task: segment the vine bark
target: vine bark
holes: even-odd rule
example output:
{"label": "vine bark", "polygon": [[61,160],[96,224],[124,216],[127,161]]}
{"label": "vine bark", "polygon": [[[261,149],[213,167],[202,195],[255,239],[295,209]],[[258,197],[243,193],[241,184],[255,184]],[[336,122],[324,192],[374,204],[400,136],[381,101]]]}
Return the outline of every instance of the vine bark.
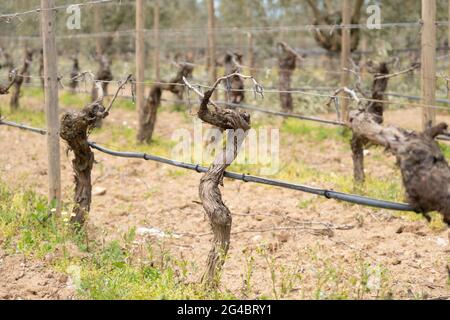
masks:
{"label": "vine bark", "polygon": [[209,169],[201,179],[199,189],[199,195],[204,209],[209,218],[210,224],[214,235],[211,248],[207,260],[207,267],[202,279],[203,283],[214,286],[218,284],[219,277],[229,249],[232,220],[231,212],[223,202],[220,190],[219,185],[223,186],[223,176],[226,169],[236,158],[243,142],[250,128],[250,115],[245,112],[233,109],[224,109],[215,107],[211,109],[207,107],[214,89],[206,92],[201,103],[198,115],[201,120],[222,130],[227,130],[227,143],[223,150],[214,160]]}
{"label": "vine bark", "polygon": [[[353,165],[354,179],[357,184],[361,184],[365,181],[364,164],[364,148],[368,143],[369,141],[363,137],[353,132],[351,142]],[[389,78],[381,76],[390,74],[386,63],[383,62],[376,65],[373,70],[374,76],[371,99],[376,100],[384,100],[384,96],[388,83]],[[379,101],[369,101],[366,106],[367,112],[373,115],[374,121],[379,124],[383,123],[384,104]]]}
{"label": "vine bark", "polygon": [[120,84],[114,96],[110,102],[108,108],[103,107],[103,102],[104,94],[101,83],[96,82],[96,87],[98,91],[97,100],[84,108],[80,111],[68,112],[62,115],[61,119],[60,134],[61,138],[67,142],[69,148],[74,154],[74,158],[72,164],[74,172],[75,186],[74,201],[75,205],[71,217],[71,222],[80,226],[84,225],[88,212],[89,214],[92,197],[92,190],[91,173],[94,162],[94,154],[89,146],[88,137],[92,129],[97,126],[98,122],[107,117],[112,106],[119,92],[127,82],[131,79],[131,74],[124,82]]}
{"label": "vine bark", "polygon": [[447,133],[447,123],[441,123],[422,132],[415,132],[392,126],[384,127],[379,123],[376,114],[368,112],[367,108],[351,111],[349,126],[355,134],[366,139],[371,142],[383,146],[395,155],[402,175],[402,180],[406,191],[407,201],[426,217],[430,221],[429,211],[437,211],[442,214],[446,223],[450,225],[450,168],[435,138],[441,134]]}
{"label": "vine bark", "polygon": [[279,81],[280,99],[281,107],[284,112],[293,112],[293,102],[292,95],[289,91],[291,90],[291,80],[293,72],[296,67],[296,61],[299,56],[296,52],[285,43],[281,41],[278,45],[278,51],[279,73]]}
{"label": "vine bark", "polygon": [[21,87],[24,81],[24,75],[27,74],[28,70],[30,67],[32,61],[33,55],[33,51],[29,50],[28,49],[25,53],[25,57],[22,66],[17,73],[17,74],[14,79],[13,90],[11,95],[10,104],[11,110],[14,111],[18,109],[19,107],[19,101],[21,89]]}
{"label": "vine bark", "polygon": [[162,82],[154,85],[151,89],[144,108],[140,112],[139,116],[140,118],[137,139],[138,143],[151,143],[152,138],[157,118],[157,110],[161,103],[162,91],[168,91],[176,95],[180,100],[183,99],[184,89],[183,77],[188,79],[192,77],[193,69],[193,65],[189,63],[179,63],[177,73],[174,78],[167,82]]}
{"label": "vine bark", "polygon": [[[341,43],[342,29],[332,30],[326,29],[322,30],[316,29],[314,32],[314,37],[318,45],[330,52],[339,53],[341,50]],[[315,19],[313,24],[317,26],[324,25],[334,25],[339,26],[342,22],[342,16],[341,11],[336,11],[332,12],[331,8],[327,7],[326,10],[320,10],[317,4],[316,0],[307,0],[308,5],[311,7]],[[356,1],[352,15],[351,24],[359,24],[361,14],[361,10],[365,0],[356,0]],[[360,38],[360,30],[356,27],[351,30],[351,51],[357,50]]]}

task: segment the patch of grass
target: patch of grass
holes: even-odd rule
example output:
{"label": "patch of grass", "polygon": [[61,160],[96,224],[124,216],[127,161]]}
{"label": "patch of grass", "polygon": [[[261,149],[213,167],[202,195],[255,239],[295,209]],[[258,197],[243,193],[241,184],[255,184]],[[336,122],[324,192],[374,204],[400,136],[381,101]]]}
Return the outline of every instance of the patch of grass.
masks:
{"label": "patch of grass", "polygon": [[106,300],[125,299],[228,299],[235,298],[231,294],[205,290],[199,283],[188,283],[187,277],[189,273],[188,264],[183,261],[178,261],[166,254],[163,258],[164,267],[154,262],[160,258],[153,257],[153,250],[149,247],[146,262],[132,264],[128,262],[132,257],[117,240],[107,245],[92,258],[92,263],[82,269],[80,291],[82,295],[92,299]]}
{"label": "patch of grass", "polygon": [[175,177],[173,178],[185,176],[187,172],[186,170],[180,169],[170,169],[172,170],[168,170],[168,173],[169,177]]}
{"label": "patch of grass", "polygon": [[174,103],[170,105],[170,109],[168,109],[172,112],[178,112],[183,113],[183,114],[187,112],[189,108],[187,105],[179,103]]}
{"label": "patch of grass", "polygon": [[[356,189],[354,184],[353,177],[349,175],[338,174],[331,172],[319,170],[310,166],[303,162],[299,161],[291,161],[280,164],[279,172],[272,178],[303,184],[325,188],[331,188],[338,191],[349,193],[355,193],[376,198],[392,201],[403,201],[403,196],[404,192],[401,182],[401,178],[399,174],[385,179],[376,178],[372,176],[368,175],[363,189]],[[240,172],[257,175],[259,174],[259,166],[247,164],[233,164],[229,168],[230,171]]]}
{"label": "patch of grass", "polygon": [[101,129],[95,129],[93,133],[101,133],[106,132],[110,138],[106,142],[103,138],[102,141],[106,146],[110,146],[114,148],[119,148],[123,150],[141,152],[147,153],[164,157],[170,157],[172,148],[176,145],[176,142],[154,135],[151,144],[138,144],[136,141],[137,131],[133,128],[125,126],[105,124]]}
{"label": "patch of grass", "polygon": [[46,122],[44,113],[40,111],[25,109],[27,108],[20,108],[12,113],[9,106],[4,105],[0,105],[0,110],[2,110],[2,116],[8,120],[15,122],[21,123],[36,127],[40,127],[40,128],[44,127]]}
{"label": "patch of grass", "polygon": [[25,97],[29,97],[43,99],[44,97],[44,92],[41,88],[29,87],[22,87],[21,90],[23,96]]}
{"label": "patch of grass", "polygon": [[450,158],[450,145],[446,143],[439,143],[439,145],[443,154],[444,154],[445,158]]}
{"label": "patch of grass", "polygon": [[[308,247],[310,260],[314,266],[313,268],[314,272],[313,276],[316,282],[313,299],[337,300],[352,299],[386,299],[391,298],[389,275],[388,270],[382,265],[368,263],[361,255],[355,255],[354,260],[356,261],[351,266],[337,259],[328,257],[323,254],[325,248]],[[345,264],[347,268],[344,268]]]}
{"label": "patch of grass", "polygon": [[431,228],[430,229],[436,232],[441,232],[447,230],[448,226],[447,225],[444,221],[443,218],[443,216],[437,212],[431,212],[430,215],[432,219],[430,223],[427,225]]}
{"label": "patch of grass", "polygon": [[145,198],[147,198],[148,199],[153,197],[153,196],[158,194],[159,192],[160,194],[160,188],[155,186],[156,187],[152,187],[148,189],[149,190],[144,193]]}
{"label": "patch of grass", "polygon": [[301,209],[305,209],[309,208],[314,205],[315,201],[317,201],[317,199],[316,197],[314,198],[303,200],[299,200],[297,207]]}
{"label": "patch of grass", "polygon": [[72,109],[81,109],[87,105],[91,102],[90,97],[89,95],[83,94],[73,94],[67,91],[62,91],[59,95],[59,99],[61,107]]}
{"label": "patch of grass", "polygon": [[281,132],[282,132],[304,137],[308,139],[308,141],[320,142],[331,139],[348,142],[349,134],[347,130],[343,130],[342,128],[330,127],[309,122],[290,118],[285,120],[281,128]]}
{"label": "patch of grass", "polygon": [[[236,299],[233,295],[227,291],[205,290],[201,284],[188,282],[188,277],[192,275],[195,266],[183,260],[177,260],[167,252],[162,250],[158,254],[152,245],[147,244],[145,250],[138,255],[136,253],[141,246],[135,244],[135,233],[134,228],[124,234],[120,240],[105,243],[92,240],[83,232],[76,232],[66,223],[66,219],[50,215],[51,211],[45,198],[30,191],[11,190],[0,180],[0,236],[2,248],[10,253],[20,252],[31,258],[42,259],[48,255],[53,257],[51,267],[70,276],[77,290],[78,298],[87,299]],[[82,254],[73,254],[73,250]]]}
{"label": "patch of grass", "polygon": [[118,98],[115,102],[114,104],[114,108],[117,108],[129,111],[136,111],[136,105],[132,100],[128,99],[122,99]]}
{"label": "patch of grass", "polygon": [[[392,298],[390,276],[387,268],[382,265],[368,262],[361,254],[356,254],[350,258],[353,262],[349,264],[349,260],[334,256],[327,247],[320,245],[311,245],[306,247],[304,252],[292,252],[297,255],[295,260],[290,264],[282,264],[277,262],[276,255],[270,252],[270,247],[262,243],[256,250],[256,256],[252,256],[252,252],[246,252],[249,266],[243,285],[243,290],[252,290],[247,287],[251,279],[251,271],[256,257],[266,266],[267,278],[271,280],[272,288],[272,298],[279,299],[285,298],[327,300],[362,299],[385,299]],[[304,279],[315,279],[313,284],[305,284]],[[305,260],[308,261],[305,267]]]}
{"label": "patch of grass", "polygon": [[[39,258],[43,258],[47,254],[56,250],[58,246],[66,241],[67,230],[62,223],[53,216],[45,198],[37,195],[33,192],[29,191],[13,191],[8,189],[3,182],[0,181],[0,238],[4,241],[3,246],[11,252],[19,251],[27,255],[32,255]],[[79,241],[78,236],[70,240]]]}

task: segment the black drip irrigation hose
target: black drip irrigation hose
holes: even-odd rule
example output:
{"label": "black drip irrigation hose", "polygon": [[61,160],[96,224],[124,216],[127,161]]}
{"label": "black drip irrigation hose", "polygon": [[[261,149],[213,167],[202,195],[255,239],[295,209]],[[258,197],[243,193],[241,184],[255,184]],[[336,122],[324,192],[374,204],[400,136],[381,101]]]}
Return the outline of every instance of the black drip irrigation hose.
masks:
{"label": "black drip irrigation hose", "polygon": [[20,124],[13,122],[0,119],[0,125],[6,125],[11,127],[15,127],[20,129],[30,131],[36,133],[38,133],[42,135],[46,135],[46,133],[47,133],[45,129],[36,128],[32,127],[22,124]]}
{"label": "black drip irrigation hose", "polygon": [[[225,171],[224,176],[231,179],[268,185],[299,191],[325,197],[329,199],[334,199],[356,204],[399,211],[416,211],[413,207],[407,204],[398,203],[370,198],[366,197],[338,192],[331,190],[322,189],[311,187],[305,185],[295,184],[282,181],[265,178],[239,173]],[[113,151],[97,144],[93,142],[89,142],[89,145],[93,148],[101,152],[118,157],[143,159],[149,161],[153,161],[203,173],[207,172],[208,168],[201,166],[177,161],[143,153],[127,152]]]}
{"label": "black drip irrigation hose", "polygon": [[[295,184],[277,180],[265,178],[239,173],[225,171],[224,176],[231,179],[279,187],[308,193],[324,197],[328,199],[333,199],[355,204],[390,210],[403,211],[411,211],[418,212],[415,208],[407,204],[381,200],[367,197],[339,192],[325,189],[321,189],[299,184]],[[144,153],[114,151],[99,145],[94,142],[88,142],[92,148],[109,155],[117,157],[142,159],[148,161],[153,161],[203,173],[207,172],[208,168],[201,166],[177,161]],[[32,127],[4,120],[0,120],[0,125],[5,125],[18,128],[45,135],[47,130]]]}

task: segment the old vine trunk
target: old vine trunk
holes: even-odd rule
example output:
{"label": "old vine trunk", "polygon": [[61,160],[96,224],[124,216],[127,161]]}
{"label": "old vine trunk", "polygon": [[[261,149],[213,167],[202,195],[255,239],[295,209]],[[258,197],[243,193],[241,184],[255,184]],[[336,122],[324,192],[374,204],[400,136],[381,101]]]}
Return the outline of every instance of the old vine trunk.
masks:
{"label": "old vine trunk", "polygon": [[293,112],[293,102],[292,95],[289,91],[291,90],[291,82],[292,74],[296,67],[297,55],[284,43],[282,42],[278,44],[279,78],[280,101],[282,110],[285,112]]}
{"label": "old vine trunk", "polygon": [[157,111],[161,103],[161,97],[164,90],[175,94],[179,99],[183,99],[184,88],[183,81],[183,77],[188,79],[192,77],[193,69],[193,65],[188,63],[181,63],[177,65],[179,68],[176,76],[169,81],[165,83],[164,82],[154,85],[151,89],[144,108],[139,112],[139,125],[137,137],[137,141],[140,143],[150,143],[152,139],[153,134],[157,118]]}
{"label": "old vine trunk", "polygon": [[406,130],[392,126],[384,127],[379,124],[376,116],[364,109],[351,112],[349,125],[355,134],[365,138],[371,142],[385,147],[397,157],[397,164],[400,168],[408,202],[429,219],[428,212],[437,211],[443,215],[445,223],[450,224],[450,169],[438,144],[434,138],[440,134],[446,132],[447,124],[442,123],[421,133]]}
{"label": "old vine trunk", "polygon": [[32,60],[33,55],[33,51],[29,50],[26,51],[26,52],[24,61],[22,66],[18,72],[14,79],[13,90],[11,96],[10,102],[10,106],[12,111],[17,110],[19,107],[19,101],[21,90],[22,85],[24,81],[24,75],[26,75],[30,67]]}
{"label": "old vine trunk", "polygon": [[[323,29],[319,29],[314,30],[314,36],[316,43],[329,52],[339,53],[341,50],[341,45],[342,29],[335,30]],[[341,11],[331,12],[319,9],[318,2],[315,0],[307,0],[307,2],[312,9],[315,20],[313,24],[317,26],[324,25],[338,25],[342,24],[342,15]],[[360,24],[361,10],[365,0],[356,0],[353,11],[351,21],[352,24]],[[357,50],[360,38],[360,30],[354,27],[351,31],[351,51]]]}
{"label": "old vine trunk", "polygon": [[208,255],[207,262],[207,267],[202,279],[202,282],[208,285],[217,285],[218,281],[230,244],[230,237],[232,221],[231,213],[227,207],[223,202],[220,190],[218,185],[223,185],[223,176],[226,169],[235,159],[244,140],[250,128],[250,117],[247,113],[236,110],[215,108],[211,110],[208,107],[209,100],[214,90],[210,90],[205,94],[198,113],[199,118],[205,122],[210,124],[223,130],[227,130],[227,143],[223,150],[216,158],[200,181],[199,194],[204,209],[209,218],[213,234],[212,246]]}
{"label": "old vine trunk", "polygon": [[81,225],[85,223],[86,216],[90,209],[92,184],[91,181],[91,173],[94,162],[94,155],[88,143],[88,133],[95,125],[99,120],[105,118],[105,109],[102,104],[97,102],[85,107],[81,112],[68,112],[63,115],[61,119],[61,129],[60,136],[67,142],[70,149],[74,154],[74,158],[72,162],[74,172],[75,184],[75,189],[74,200],[75,204],[71,221]]}
{"label": "old vine trunk", "polygon": [[139,143],[150,143],[152,139],[153,134],[156,122],[157,114],[157,110],[160,105],[161,101],[162,89],[160,85],[154,85],[151,89],[144,108],[140,110],[139,117],[139,128],[138,132],[137,139]]}
{"label": "old vine trunk", "polygon": [[[364,148],[368,141],[363,137],[353,132],[351,143],[354,177],[355,182],[359,184],[363,183],[365,179],[364,166]],[[374,74],[374,79],[372,89],[372,94],[371,99],[376,100],[384,100],[384,96],[388,83],[388,78],[381,77],[390,73],[386,63],[380,63],[375,67]],[[379,124],[383,124],[383,118],[384,106],[382,101],[369,101],[366,106],[367,112],[373,115],[373,119]]]}

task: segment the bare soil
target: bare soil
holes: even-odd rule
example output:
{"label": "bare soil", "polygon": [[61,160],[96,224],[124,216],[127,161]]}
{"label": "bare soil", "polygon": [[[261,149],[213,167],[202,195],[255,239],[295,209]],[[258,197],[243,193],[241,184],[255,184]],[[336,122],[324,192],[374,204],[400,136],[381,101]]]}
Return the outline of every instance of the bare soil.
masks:
{"label": "bare soil", "polygon": [[[277,288],[284,281],[289,281],[292,274],[302,277],[282,296],[288,298],[318,298],[315,293],[320,286],[326,272],[329,281],[332,269],[343,278],[323,286],[322,291],[344,290],[345,283],[360,272],[362,262],[374,268],[381,264],[387,271],[388,295],[401,299],[449,296],[448,271],[450,248],[448,230],[434,231],[422,220],[413,222],[390,211],[350,205],[289,190],[226,180],[222,198],[233,214],[233,222],[230,255],[226,262],[221,286],[242,298],[255,298],[274,294],[270,269],[275,267]],[[93,173],[94,188],[99,187],[107,189],[105,195],[94,195],[88,224],[91,236],[115,239],[132,227],[156,228],[182,236],[163,239],[143,236],[141,240],[162,244],[173,256],[195,262],[200,269],[192,274],[192,281],[200,278],[210,246],[210,227],[199,202],[198,189],[200,175],[194,172],[179,173],[176,169],[157,163],[111,157],[97,152]],[[1,127],[0,135],[0,175],[11,187],[30,188],[46,195],[47,182],[45,137],[11,128]],[[19,256],[5,256],[0,264],[0,298],[70,298],[71,294],[61,289],[66,283],[40,263],[22,266],[23,258]],[[292,147],[281,151],[281,159],[297,160],[319,169],[342,174],[352,175],[351,154],[342,151],[342,143],[327,140],[319,145],[291,135],[283,138]],[[381,177],[398,175],[394,158],[377,149],[371,151],[366,165],[369,173]],[[192,125],[179,113],[172,113],[164,110],[159,114],[155,133],[169,140],[174,129],[184,127],[191,129]],[[387,122],[411,128],[420,128],[420,109],[389,111],[386,116]],[[70,199],[73,191],[71,164],[71,155],[67,156],[61,145],[64,199]],[[116,109],[104,124],[126,124],[132,127],[136,125],[137,114]],[[305,223],[310,221],[354,226],[349,230],[315,232]],[[243,290],[249,265],[245,260],[254,256],[250,293]],[[348,292],[349,297],[376,298],[376,290],[364,295]],[[111,141],[106,131],[93,137],[96,142]],[[263,248],[271,258],[267,260],[259,248]],[[315,184],[310,181],[293,181],[298,183]],[[13,280],[21,273],[25,274],[20,280]],[[383,160],[376,160],[374,155],[381,155]],[[439,118],[450,122],[449,116]],[[298,205],[307,201],[307,206]]]}
{"label": "bare soil", "polygon": [[69,278],[64,274],[57,273],[51,269],[42,262],[28,260],[22,254],[7,254],[0,250],[0,299],[15,300],[55,300],[53,299],[64,300],[73,299],[75,291],[71,288]]}

